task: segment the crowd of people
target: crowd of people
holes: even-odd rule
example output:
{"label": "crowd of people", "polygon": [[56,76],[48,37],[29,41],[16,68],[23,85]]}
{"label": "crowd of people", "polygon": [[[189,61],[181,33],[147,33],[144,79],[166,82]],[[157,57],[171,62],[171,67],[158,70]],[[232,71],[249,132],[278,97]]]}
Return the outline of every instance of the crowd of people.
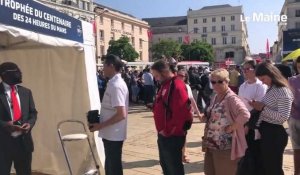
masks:
{"label": "crowd of people", "polygon": [[[90,132],[98,131],[103,142],[106,157],[105,162],[105,175],[123,175],[122,150],[124,141],[127,137],[127,123],[129,102],[138,103],[142,101],[153,113],[154,122],[157,132],[157,140],[160,164],[164,175],[185,175],[183,163],[189,161],[185,152],[186,137],[195,117],[205,124],[202,140],[202,150],[205,154],[204,161],[204,173],[210,175],[283,175],[283,154],[288,142],[289,135],[294,152],[294,175],[300,175],[300,57],[294,60],[293,66],[294,72],[286,65],[275,65],[268,61],[257,64],[255,60],[247,57],[241,66],[232,66],[228,69],[220,68],[213,70],[208,67],[192,67],[176,66],[176,62],[164,60],[157,61],[151,67],[147,67],[142,71],[123,69],[123,64],[120,58],[114,55],[108,55],[105,60],[103,70],[98,72],[98,81],[101,103],[100,123],[89,123]],[[31,131],[35,124],[37,115],[31,91],[20,85],[22,81],[22,73],[18,66],[10,61],[0,64],[0,76],[2,80],[0,87],[1,102],[0,109],[0,135],[4,142],[0,144],[0,174],[8,175],[13,162],[17,174],[31,174],[31,166],[33,147]],[[286,121],[290,127],[287,132],[283,125]]]}
{"label": "crowd of people", "polygon": [[[294,61],[294,76],[291,69],[284,65],[276,66],[268,61],[258,64],[252,58],[246,58],[244,63],[240,66],[232,66],[227,69],[221,68],[213,70],[208,67],[191,67],[177,66],[173,63],[165,60],[160,60],[140,72],[136,70],[121,69],[118,57],[110,55],[105,62],[103,72],[99,72],[98,84],[102,102],[102,110],[112,110],[106,114],[101,113],[105,119],[98,124],[91,124],[91,131],[99,130],[107,155],[105,166],[106,174],[122,175],[121,155],[123,142],[126,138],[126,124],[128,112],[128,101],[135,103],[142,101],[148,108],[152,109],[157,133],[159,156],[160,164],[165,175],[184,175],[184,162],[189,162],[185,152],[186,136],[192,125],[195,116],[205,123],[204,134],[202,138],[202,151],[205,152],[204,171],[206,175],[246,175],[250,174],[267,175],[283,175],[283,155],[288,139],[288,134],[283,124],[288,121],[289,127],[289,133],[294,151],[294,159],[295,175],[300,174],[300,105],[299,97],[300,81],[300,57]],[[118,122],[123,122],[119,129],[117,126]],[[108,82],[104,76],[109,78]],[[113,148],[117,150],[113,153]],[[104,116],[110,114],[110,117]]]}

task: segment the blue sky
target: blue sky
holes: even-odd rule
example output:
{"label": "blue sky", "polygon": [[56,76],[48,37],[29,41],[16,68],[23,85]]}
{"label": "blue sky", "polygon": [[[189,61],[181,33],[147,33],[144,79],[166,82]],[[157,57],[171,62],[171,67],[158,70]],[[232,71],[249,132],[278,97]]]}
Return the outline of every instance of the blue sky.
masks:
{"label": "blue sky", "polygon": [[[202,8],[203,6],[207,6],[225,4],[229,4],[233,6],[242,5],[244,12],[245,16],[252,16],[253,13],[275,14],[279,14],[283,5],[284,0],[95,0],[99,3],[110,7],[130,14],[140,19],[143,18],[159,17],[176,16],[183,16],[187,14],[187,10],[190,8],[194,10]],[[248,40],[250,45],[250,49],[252,54],[258,53],[262,53],[266,52],[266,40],[269,39],[270,47],[277,39],[278,31],[277,22],[247,22],[248,32]]]}

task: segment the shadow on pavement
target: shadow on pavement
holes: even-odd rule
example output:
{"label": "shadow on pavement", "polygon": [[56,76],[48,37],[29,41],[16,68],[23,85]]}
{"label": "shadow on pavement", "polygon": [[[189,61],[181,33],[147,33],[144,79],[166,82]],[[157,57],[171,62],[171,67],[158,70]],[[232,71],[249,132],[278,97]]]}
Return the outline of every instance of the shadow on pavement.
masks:
{"label": "shadow on pavement", "polygon": [[141,160],[143,161],[127,162],[123,162],[123,168],[126,169],[141,168],[148,167],[152,167],[158,165],[159,165],[159,161],[157,160]]}
{"label": "shadow on pavement", "polygon": [[285,149],[284,154],[291,155],[295,154],[294,153],[293,149]]}
{"label": "shadow on pavement", "polygon": [[130,109],[128,112],[128,114],[133,114],[134,112],[134,114],[146,112],[151,112],[147,109]]}
{"label": "shadow on pavement", "polygon": [[198,162],[194,162],[188,163],[184,165],[185,169],[185,174],[195,173],[199,173],[204,172],[204,161],[196,161]]}
{"label": "shadow on pavement", "polygon": [[192,148],[201,147],[202,145],[202,141],[198,141],[196,142],[187,142],[187,145],[186,143],[187,148]]}
{"label": "shadow on pavement", "polygon": [[153,118],[153,115],[149,116],[144,116],[141,118]]}

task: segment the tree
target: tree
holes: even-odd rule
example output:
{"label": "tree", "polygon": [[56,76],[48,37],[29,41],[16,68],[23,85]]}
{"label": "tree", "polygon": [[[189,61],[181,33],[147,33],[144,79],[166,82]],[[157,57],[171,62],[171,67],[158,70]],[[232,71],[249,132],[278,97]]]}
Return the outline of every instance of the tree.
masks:
{"label": "tree", "polygon": [[126,61],[131,62],[135,61],[139,56],[139,55],[132,46],[129,42],[129,38],[125,36],[123,36],[117,40],[111,40],[109,43],[109,47],[107,51],[107,54],[113,54],[118,56]]}
{"label": "tree", "polygon": [[151,49],[151,50],[153,54],[153,58],[156,59],[161,58],[162,55],[166,55],[164,56],[169,57],[176,55],[177,56],[181,54],[181,50],[180,46],[181,46],[178,42],[171,40],[162,40],[158,43],[153,45]]}
{"label": "tree", "polygon": [[186,59],[184,60],[202,61],[213,62],[214,59],[213,54],[213,47],[209,44],[205,42],[201,42],[197,41],[195,42],[194,42],[189,45],[183,45],[181,46],[182,52],[182,56]]}

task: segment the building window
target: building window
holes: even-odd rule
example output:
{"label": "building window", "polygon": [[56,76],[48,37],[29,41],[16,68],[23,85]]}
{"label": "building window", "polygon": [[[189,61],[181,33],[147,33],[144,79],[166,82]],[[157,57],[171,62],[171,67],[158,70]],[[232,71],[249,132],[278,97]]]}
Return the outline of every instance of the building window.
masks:
{"label": "building window", "polygon": [[111,40],[115,40],[115,33],[113,32],[111,32]]}
{"label": "building window", "polygon": [[100,24],[103,24],[103,16],[100,16]]}
{"label": "building window", "polygon": [[226,29],[225,30],[225,25],[223,25],[221,26],[221,30],[223,33]]}
{"label": "building window", "polygon": [[300,17],[300,10],[296,10],[296,15],[294,16],[299,17]]}
{"label": "building window", "polygon": [[114,25],[114,21],[115,20],[111,19],[111,26],[113,29]]}
{"label": "building window", "polygon": [[202,42],[207,42],[207,38],[206,37],[202,37]]}
{"label": "building window", "polygon": [[231,31],[235,31],[235,25],[231,25]]}
{"label": "building window", "polygon": [[225,17],[223,17],[225,16],[221,17],[221,21],[224,22],[225,21]]}
{"label": "building window", "polygon": [[143,47],[143,39],[139,39],[139,48],[142,49]]}
{"label": "building window", "polygon": [[236,37],[232,37],[231,40],[232,40],[232,44],[236,44]]}
{"label": "building window", "polygon": [[197,24],[198,22],[198,20],[196,19],[194,19],[194,24]]}
{"label": "building window", "polygon": [[194,33],[198,33],[198,28],[194,28]]}
{"label": "building window", "polygon": [[100,30],[99,32],[99,36],[100,38],[99,37],[100,41],[104,41],[104,30]]}
{"label": "building window", "polygon": [[225,37],[223,37],[223,44],[226,45],[227,43],[227,38]]}
{"label": "building window", "polygon": [[84,2],[80,0],[78,2],[78,8],[83,9],[84,9]]}
{"label": "building window", "polygon": [[132,30],[131,28],[133,34],[134,32],[134,25],[131,26]]}
{"label": "building window", "polygon": [[139,34],[142,34],[142,27],[139,27]]}
{"label": "building window", "polygon": [[207,33],[207,27],[203,27],[203,33]]}
{"label": "building window", "polygon": [[143,52],[141,51],[139,52],[140,60],[143,60]]}
{"label": "building window", "polygon": [[231,21],[235,21],[235,16],[231,16]]}
{"label": "building window", "polygon": [[135,37],[132,37],[131,40],[132,46],[135,47]]}
{"label": "building window", "polygon": [[216,32],[216,26],[212,26],[212,32]]}
{"label": "building window", "polygon": [[295,28],[298,29],[300,29],[300,22],[296,22],[295,24]]}
{"label": "building window", "polygon": [[125,26],[124,28],[124,23],[122,22],[121,26],[122,24],[122,30],[124,30]]}
{"label": "building window", "polygon": [[234,58],[234,52],[230,51],[232,52],[225,52],[225,58]]}
{"label": "building window", "polygon": [[207,19],[205,18],[203,18],[203,23],[206,23],[207,21]]}
{"label": "building window", "polygon": [[90,11],[90,3],[88,2],[86,2],[86,4],[85,8],[86,6],[85,10]]}
{"label": "building window", "polygon": [[216,22],[216,18],[214,16],[212,19],[212,22]]}
{"label": "building window", "polygon": [[182,43],[182,37],[178,37],[178,43]]}
{"label": "building window", "polygon": [[101,51],[100,55],[102,56],[105,55],[104,50],[104,46],[100,46],[100,53]]}
{"label": "building window", "polygon": [[216,38],[211,38],[211,43],[212,45],[216,45]]}

